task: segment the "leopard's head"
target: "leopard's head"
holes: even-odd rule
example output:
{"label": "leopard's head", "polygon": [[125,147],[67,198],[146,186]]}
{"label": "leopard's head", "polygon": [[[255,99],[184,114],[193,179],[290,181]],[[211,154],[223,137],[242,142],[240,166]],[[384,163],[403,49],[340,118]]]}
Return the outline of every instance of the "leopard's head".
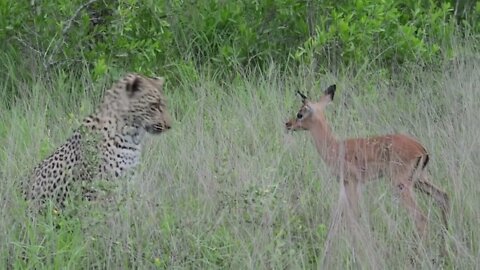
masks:
{"label": "leopard's head", "polygon": [[171,128],[171,118],[167,108],[166,100],[163,94],[163,86],[165,81],[163,77],[148,77],[137,74],[128,74],[126,80],[125,88],[128,110],[126,111],[128,118],[134,121],[136,125],[143,127],[148,132],[154,134],[161,133]]}

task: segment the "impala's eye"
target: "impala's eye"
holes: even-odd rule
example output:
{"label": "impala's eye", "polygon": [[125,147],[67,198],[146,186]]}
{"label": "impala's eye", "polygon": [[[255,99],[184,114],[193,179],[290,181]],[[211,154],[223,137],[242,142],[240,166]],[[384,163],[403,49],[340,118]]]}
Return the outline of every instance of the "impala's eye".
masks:
{"label": "impala's eye", "polygon": [[303,116],[303,114],[299,112],[298,114],[297,112],[297,119],[301,119]]}

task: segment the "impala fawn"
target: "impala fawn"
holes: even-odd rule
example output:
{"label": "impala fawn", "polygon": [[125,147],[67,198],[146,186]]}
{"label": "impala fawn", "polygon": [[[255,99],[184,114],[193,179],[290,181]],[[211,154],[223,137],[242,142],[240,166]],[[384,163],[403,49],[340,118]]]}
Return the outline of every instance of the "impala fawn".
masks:
{"label": "impala fawn", "polygon": [[[330,85],[318,102],[310,102],[304,94],[297,92],[302,99],[303,104],[295,118],[286,123],[287,130],[309,130],[320,155],[333,174],[342,181],[347,198],[348,206],[358,218],[358,184],[384,177],[389,177],[394,190],[414,221],[416,226],[416,230],[420,238],[424,238],[427,228],[427,218],[416,202],[413,192],[414,188],[432,197],[442,210],[442,221],[446,229],[448,229],[449,199],[447,194],[429,181],[425,168],[429,160],[429,156],[425,148],[416,140],[409,136],[401,134],[393,134],[364,138],[355,138],[344,140],[339,140],[334,136],[324,115],[325,107],[333,100],[336,89],[336,85]],[[443,256],[446,251],[446,244],[442,250]]]}

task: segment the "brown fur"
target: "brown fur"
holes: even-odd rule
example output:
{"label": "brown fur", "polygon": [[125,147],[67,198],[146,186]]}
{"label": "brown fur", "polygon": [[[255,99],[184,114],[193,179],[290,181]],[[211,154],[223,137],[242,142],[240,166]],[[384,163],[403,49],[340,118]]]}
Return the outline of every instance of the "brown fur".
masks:
{"label": "brown fur", "polygon": [[[364,138],[354,138],[341,141],[336,138],[331,131],[324,114],[325,107],[332,101],[336,88],[333,84],[325,92],[319,102],[310,102],[302,93],[303,104],[298,113],[296,118],[289,120],[286,124],[287,130],[309,130],[312,135],[319,153],[328,166],[332,169],[332,173],[342,180],[350,207],[358,216],[358,184],[384,177],[389,177],[396,194],[415,222],[417,231],[420,238],[424,238],[427,228],[427,218],[416,202],[412,189],[416,189],[432,197],[442,210],[442,218],[445,228],[448,228],[448,214],[450,210],[448,195],[429,181],[425,167],[429,160],[429,156],[425,148],[415,139],[405,134],[393,134]],[[446,246],[444,246],[442,252],[446,252]]]}

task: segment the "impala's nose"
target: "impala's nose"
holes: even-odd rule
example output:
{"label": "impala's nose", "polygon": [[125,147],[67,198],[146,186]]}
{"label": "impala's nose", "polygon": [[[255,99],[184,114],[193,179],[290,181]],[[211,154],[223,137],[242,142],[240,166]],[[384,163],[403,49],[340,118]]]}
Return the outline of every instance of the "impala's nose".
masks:
{"label": "impala's nose", "polygon": [[291,121],[289,121],[285,123],[285,126],[287,130],[290,130],[292,126],[292,125]]}

